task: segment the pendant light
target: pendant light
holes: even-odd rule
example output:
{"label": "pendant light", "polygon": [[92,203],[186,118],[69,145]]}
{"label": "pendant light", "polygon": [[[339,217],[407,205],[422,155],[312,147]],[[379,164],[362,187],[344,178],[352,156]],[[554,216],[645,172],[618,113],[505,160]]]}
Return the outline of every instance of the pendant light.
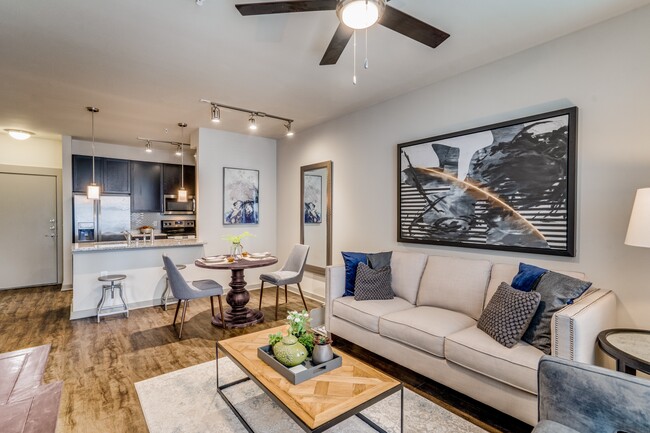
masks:
{"label": "pendant light", "polygon": [[184,187],[184,155],[183,148],[184,128],[187,127],[187,124],[182,122],[177,124],[181,129],[181,143],[179,146],[181,153],[181,186],[178,192],[177,202],[188,202],[187,191]]}
{"label": "pendant light", "polygon": [[92,131],[92,182],[87,188],[87,199],[98,200],[100,197],[100,187],[96,184],[95,179],[95,144],[94,121],[94,117],[95,113],[99,112],[99,109],[95,107],[85,107],[91,113]]}

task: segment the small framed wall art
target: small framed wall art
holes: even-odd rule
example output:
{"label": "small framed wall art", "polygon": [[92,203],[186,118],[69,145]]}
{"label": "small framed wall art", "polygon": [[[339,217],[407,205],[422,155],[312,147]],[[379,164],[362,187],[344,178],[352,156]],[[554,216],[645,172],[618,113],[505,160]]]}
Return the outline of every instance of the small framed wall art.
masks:
{"label": "small framed wall art", "polygon": [[223,167],[223,225],[259,224],[259,170]]}
{"label": "small framed wall art", "polygon": [[577,106],[565,109],[401,144],[397,145],[398,157],[398,242],[404,242],[514,251],[565,256],[575,256],[575,187]]}

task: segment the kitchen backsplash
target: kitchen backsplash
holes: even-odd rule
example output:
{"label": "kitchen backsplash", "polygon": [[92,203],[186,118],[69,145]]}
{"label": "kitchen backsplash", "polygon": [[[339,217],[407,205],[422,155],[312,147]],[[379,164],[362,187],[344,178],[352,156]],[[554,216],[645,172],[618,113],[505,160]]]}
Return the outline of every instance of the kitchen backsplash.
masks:
{"label": "kitchen backsplash", "polygon": [[131,213],[131,230],[134,231],[143,226],[149,226],[154,227],[154,232],[156,233],[160,232],[161,220],[182,220],[195,219],[194,215],[164,215],[159,213],[143,212]]}

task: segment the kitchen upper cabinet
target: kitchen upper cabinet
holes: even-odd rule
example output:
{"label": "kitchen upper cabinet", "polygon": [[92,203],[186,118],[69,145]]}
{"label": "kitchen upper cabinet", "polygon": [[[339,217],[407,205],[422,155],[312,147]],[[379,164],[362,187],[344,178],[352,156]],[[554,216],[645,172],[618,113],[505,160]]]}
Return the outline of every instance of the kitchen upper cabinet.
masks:
{"label": "kitchen upper cabinet", "polygon": [[[92,182],[92,157],[83,155],[72,155],[72,168],[73,188],[73,192],[78,193],[86,193],[87,188]],[[102,176],[103,170],[102,158],[95,157],[95,182],[102,187],[103,180]]]}
{"label": "kitchen upper cabinet", "polygon": [[[164,164],[163,169],[163,194],[168,195],[176,195],[181,185],[181,166],[174,164]],[[195,195],[195,166],[184,165],[183,170],[183,185],[187,191],[189,196]]]}
{"label": "kitchen upper cabinet", "polygon": [[138,161],[131,161],[131,206],[133,212],[162,212],[162,164]]}
{"label": "kitchen upper cabinet", "polygon": [[126,160],[105,158],[103,160],[103,183],[102,192],[109,194],[113,193],[118,194],[126,194],[130,193],[130,161]]}

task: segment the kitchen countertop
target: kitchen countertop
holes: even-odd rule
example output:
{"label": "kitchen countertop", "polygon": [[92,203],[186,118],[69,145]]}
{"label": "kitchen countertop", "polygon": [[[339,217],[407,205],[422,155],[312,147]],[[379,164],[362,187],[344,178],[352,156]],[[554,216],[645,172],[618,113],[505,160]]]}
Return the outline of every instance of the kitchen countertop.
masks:
{"label": "kitchen countertop", "polygon": [[130,245],[125,241],[76,243],[72,244],[72,253],[105,251],[110,250],[124,250],[162,248],[201,246],[207,243],[197,239],[160,239],[153,242],[154,243],[133,240]]}

